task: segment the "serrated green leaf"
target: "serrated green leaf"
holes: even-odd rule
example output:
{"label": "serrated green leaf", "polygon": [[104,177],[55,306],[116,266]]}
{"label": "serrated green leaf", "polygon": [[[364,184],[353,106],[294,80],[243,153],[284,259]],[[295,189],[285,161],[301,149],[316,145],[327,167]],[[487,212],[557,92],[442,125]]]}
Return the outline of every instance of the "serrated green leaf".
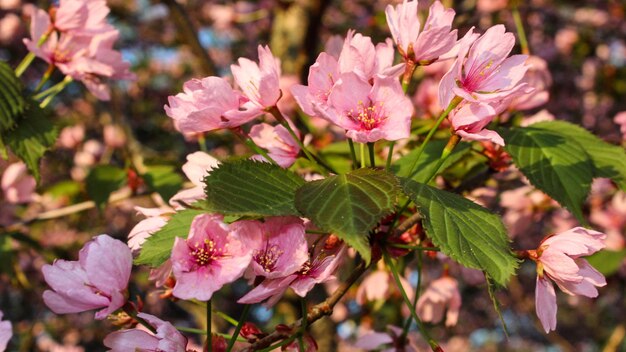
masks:
{"label": "serrated green leaf", "polygon": [[176,237],[181,237],[185,238],[188,236],[191,224],[194,218],[198,215],[206,213],[204,210],[186,209],[176,212],[161,229],[149,237],[143,244],[139,255],[135,260],[135,264],[140,265],[148,265],[154,267],[158,267],[171,257],[171,251]]}
{"label": "serrated green leaf", "polygon": [[0,132],[7,131],[14,127],[15,123],[23,112],[26,104],[22,95],[22,85],[18,77],[16,77],[14,72],[9,65],[5,62],[0,61]]}
{"label": "serrated green leaf", "polygon": [[325,179],[307,183],[296,192],[296,207],[319,228],[333,233],[357,250],[368,263],[371,259],[371,250],[368,239],[368,233],[382,218],[393,210],[399,190],[397,178],[393,175],[383,171],[371,169],[359,169],[346,174],[331,176]]}
{"label": "serrated green leaf", "polygon": [[[447,141],[443,140],[435,140],[427,144],[414,170],[414,174],[411,179],[422,183],[434,172]],[[408,176],[409,170],[412,167],[419,150],[416,148],[406,155],[402,157],[393,164],[392,171],[399,176]],[[471,146],[469,143],[461,142],[455,148],[448,158],[444,162],[439,169],[444,170],[461,159],[465,154],[469,152]]]}
{"label": "serrated green leaf", "polygon": [[423,223],[427,234],[434,244],[440,248],[442,252],[466,267],[483,270],[499,284],[504,286],[517,267],[517,262],[510,249],[506,230],[499,216],[461,196],[410,180],[402,179],[404,191],[417,206],[420,213],[424,218]]}
{"label": "serrated green leaf", "polygon": [[278,166],[272,164],[250,160],[240,160],[242,161],[226,162],[220,164],[218,168],[214,168],[205,179],[208,209],[225,215],[258,216],[300,215],[294,204],[295,192],[300,186],[304,184],[304,180],[292,172],[283,169]]}
{"label": "serrated green leaf", "polygon": [[7,145],[13,152],[17,156],[25,163],[30,171],[38,182],[40,181],[39,162],[47,150],[51,148],[56,141],[58,132],[54,125],[49,121],[44,110],[40,109],[36,102],[31,102],[25,111],[23,116],[12,130],[4,132],[2,136]]}
{"label": "serrated green leaf", "polygon": [[626,258],[626,248],[619,251],[615,251],[603,250],[585,258],[592,266],[605,276],[609,276],[617,272]]}
{"label": "serrated green leaf", "polygon": [[594,167],[593,176],[609,178],[616,182],[621,189],[626,191],[626,151],[620,146],[613,145],[604,141],[587,130],[580,126],[563,121],[546,121],[531,125],[532,127],[546,129],[553,131],[565,137],[577,141],[590,157]]}
{"label": "serrated green leaf", "polygon": [[182,188],[183,182],[183,178],[176,172],[174,167],[167,165],[156,165],[147,167],[147,171],[142,176],[149,188],[153,191],[157,192],[164,200],[168,200]]}
{"label": "serrated green leaf", "polygon": [[122,187],[127,182],[127,174],[125,170],[111,165],[98,165],[91,170],[85,181],[86,183],[86,189],[89,196],[96,204],[101,209],[105,206],[111,193]]}
{"label": "serrated green leaf", "polygon": [[570,211],[581,223],[585,222],[581,207],[589,191],[593,176],[593,165],[589,156],[581,145],[573,139],[539,125],[535,124],[527,127],[518,127],[510,129],[501,129],[500,133],[506,142],[505,149],[512,157],[515,164],[534,186],[546,193]]}

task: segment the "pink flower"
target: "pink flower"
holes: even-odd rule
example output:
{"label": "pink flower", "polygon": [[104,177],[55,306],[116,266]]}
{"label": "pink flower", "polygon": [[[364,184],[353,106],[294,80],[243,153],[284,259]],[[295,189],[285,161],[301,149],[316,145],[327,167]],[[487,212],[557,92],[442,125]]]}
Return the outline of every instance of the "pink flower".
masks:
{"label": "pink flower", "polygon": [[309,258],[307,242],[305,238],[305,228],[301,219],[296,217],[269,217],[264,222],[256,221],[238,221],[232,225],[232,230],[246,240],[246,244],[252,251],[252,259],[247,277],[252,278],[260,276],[270,279],[281,278],[292,274],[299,270]]}
{"label": "pink flower", "polygon": [[186,352],[187,338],[182,335],[172,324],[147,313],[139,313],[138,317],[143,319],[156,329],[156,335],[138,328],[113,332],[106,336],[103,342],[105,346],[111,349],[110,352],[147,351]]}
{"label": "pink flower", "polygon": [[305,297],[310,290],[317,284],[329,281],[334,278],[333,274],[336,270],[342,259],[346,249],[344,245],[327,245],[321,240],[314,244],[312,259],[308,259],[295,273],[284,277],[273,279],[266,279],[240,299],[239,298],[238,303],[249,304],[261,302],[267,300],[266,305],[272,306],[279,300],[289,287],[293,289],[295,293],[301,297]]}
{"label": "pink flower", "polygon": [[0,311],[0,352],[5,351],[8,344],[13,334],[12,327],[12,325],[10,321],[2,321],[3,313],[4,312]]}
{"label": "pink flower", "polygon": [[614,122],[620,126],[620,131],[622,135],[622,139],[626,141],[626,111],[622,111],[615,115],[614,119]]}
{"label": "pink flower", "polygon": [[336,80],[339,79],[339,72],[337,59],[323,51],[317,58],[315,63],[309,68],[308,82],[308,86],[300,85],[295,85],[291,87],[292,94],[304,113],[310,116],[317,116],[317,112],[314,108],[314,105],[323,105],[327,103],[328,99]]}
{"label": "pink flower", "polygon": [[113,28],[106,22],[106,17],[110,11],[106,4],[106,0],[61,0],[58,7],[54,11],[54,28],[60,31],[70,31],[90,33],[101,31],[106,31]]}
{"label": "pink flower", "polygon": [[471,29],[465,37],[469,40],[462,40],[457,60],[443,78],[440,84],[439,92],[440,105],[447,107],[456,95],[470,102],[481,102],[499,100],[524,92],[527,85],[521,82],[528,67],[524,65],[527,55],[516,55],[506,58],[515,44],[515,36],[511,33],[505,33],[505,25],[497,25],[488,29],[484,35],[473,41]]}
{"label": "pink flower", "polygon": [[69,126],[62,129],[59,136],[58,140],[58,144],[63,148],[72,149],[79,145],[84,139],[85,135],[85,129],[83,125],[76,125],[74,126]]}
{"label": "pink flower", "polygon": [[456,280],[448,276],[444,276],[432,282],[418,300],[416,308],[417,313],[422,320],[426,322],[438,323],[442,320],[444,312],[447,308],[446,319],[445,323],[447,327],[456,325],[461,305],[461,296],[458,288],[458,284]]}
{"label": "pink flower", "polygon": [[375,46],[370,37],[364,36],[358,33],[353,30],[349,30],[338,60],[338,69],[340,73],[348,73],[353,72],[362,79],[367,81],[373,78],[377,75],[384,77],[396,77],[401,74],[404,67],[403,63],[392,67],[394,53],[393,46],[390,40]]}
{"label": "pink flower", "polygon": [[[249,134],[250,137],[259,147],[267,149],[268,155],[282,167],[287,168],[291,166],[295,161],[300,151],[300,147],[285,127],[281,125],[273,126],[263,123],[253,126]],[[256,160],[266,161],[264,157],[260,155],[252,157]]]}
{"label": "pink flower", "polygon": [[204,187],[204,177],[214,168],[218,166],[219,161],[207,153],[199,151],[186,156],[187,162],[183,165],[182,170],[195,187],[180,191],[169,200],[170,205],[177,209],[181,207],[180,201],[189,204],[205,198]]}
{"label": "pink flower", "polygon": [[449,117],[456,134],[466,140],[489,141],[499,145],[504,146],[504,141],[500,135],[496,132],[485,128],[499,112],[491,105],[484,103],[464,103],[452,112]]}
{"label": "pink flower", "polygon": [[168,105],[164,106],[166,114],[173,119],[176,129],[185,134],[201,133],[224,128],[233,128],[246,123],[258,115],[241,115],[239,111],[240,105],[247,100],[227,82],[223,78],[210,76],[202,79],[193,79],[186,82],[183,86],[183,92],[176,95],[168,97]]}
{"label": "pink flower", "polygon": [[28,172],[26,165],[21,162],[10,164],[3,173],[0,183],[4,196],[4,200],[8,203],[13,204],[28,203],[34,200],[36,196],[34,192],[36,187],[36,181]]}
{"label": "pink flower", "polygon": [[526,65],[528,66],[528,70],[521,81],[521,83],[525,83],[530,87],[535,89],[526,94],[516,95],[509,105],[509,109],[514,110],[529,110],[541,106],[548,102],[550,94],[549,93],[549,89],[552,83],[552,78],[548,68],[547,62],[538,56],[530,55],[526,61]]}
{"label": "pink flower", "polygon": [[[399,293],[399,291],[390,272],[382,270],[376,270],[368,275],[359,286],[356,293],[356,302],[362,305],[368,302],[387,299],[391,296],[393,292]],[[399,277],[404,290],[410,298],[414,295],[413,289],[408,281],[401,276]]]}
{"label": "pink flower", "polygon": [[238,86],[249,100],[241,106],[242,114],[255,117],[261,114],[264,110],[272,107],[276,105],[282,94],[279,85],[281,72],[280,61],[273,56],[268,46],[263,47],[259,44],[258,48],[259,64],[256,63],[246,58],[239,58],[238,63],[231,65],[231,70],[234,78]]}
{"label": "pink flower", "polygon": [[431,6],[429,10],[429,14],[423,28],[420,33],[420,23],[417,13],[418,1],[410,1],[404,0],[403,4],[398,4],[395,8],[391,5],[387,6],[385,12],[388,24],[392,35],[400,53],[404,57],[415,62],[422,62],[426,64],[438,59],[441,55],[445,54],[452,49],[457,39],[457,30],[451,30],[452,22],[456,12],[452,9],[445,9],[440,1],[435,1]]}
{"label": "pink flower", "polygon": [[136,251],[140,250],[144,242],[153,234],[161,229],[167,223],[168,219],[167,215],[172,213],[173,209],[151,208],[145,208],[136,206],[134,209],[140,214],[146,217],[146,218],[135,225],[128,235],[128,246],[131,250]]}
{"label": "pink flower", "polygon": [[508,0],[478,0],[476,6],[478,11],[482,13],[491,13],[502,10],[506,8],[508,4]]}
{"label": "pink flower", "polygon": [[31,30],[31,39],[24,39],[24,42],[30,51],[50,64],[55,65],[60,71],[76,80],[82,81],[91,93],[102,100],[110,100],[109,88],[102,82],[101,78],[122,79],[135,79],[135,75],[129,71],[130,64],[123,61],[121,53],[113,49],[114,44],[119,36],[119,32],[111,27],[104,30],[88,34],[73,32],[52,32],[46,42],[37,47],[38,40],[51,29],[51,19],[45,11],[38,9],[32,17]]}
{"label": "pink flower", "polygon": [[[405,338],[402,337],[403,333],[402,329],[396,326],[388,325],[387,328],[388,332],[385,333],[381,332],[369,331],[358,337],[354,345],[356,347],[368,351],[381,350],[384,352],[418,352],[424,349],[418,345],[416,341],[420,338],[413,333],[409,332]],[[384,346],[390,346],[385,349]]]}
{"label": "pink flower", "polygon": [[95,314],[96,319],[103,319],[124,305],[126,292],[132,266],[132,253],[126,244],[107,235],[100,235],[89,242],[80,250],[78,261],[55,260],[54,265],[45,265],[42,269],[45,280],[52,289],[44,291],[43,298],[45,303],[52,311],[58,314],[76,313],[99,308],[104,308]]}
{"label": "pink flower", "polygon": [[599,232],[579,227],[548,237],[542,241],[538,249],[528,252],[530,258],[537,263],[536,312],[546,332],[556,329],[556,316],[557,310],[556,295],[552,281],[564,292],[570,295],[580,295],[592,298],[598,295],[597,287],[606,286],[606,281],[603,275],[593,268],[582,256],[588,256],[604,248],[606,235]]}
{"label": "pink flower", "polygon": [[383,139],[391,141],[406,138],[410,135],[410,128],[413,105],[409,98],[405,96],[398,80],[393,77],[375,77],[373,87],[354,73],[348,73],[342,75],[335,85],[328,99],[329,105],[320,105],[316,107],[321,116],[348,131],[347,136],[360,143],[373,142]]}
{"label": "pink flower", "polygon": [[103,136],[105,144],[109,147],[114,148],[119,148],[123,147],[126,143],[126,135],[123,129],[119,125],[115,125],[111,124],[104,127]]}
{"label": "pink flower", "polygon": [[203,301],[211,299],[212,295],[226,284],[232,282],[241,277],[251,260],[252,251],[242,240],[238,234],[233,231],[223,222],[221,216],[205,214],[196,217],[192,222],[188,239],[177,237],[172,250],[172,271],[177,281],[173,291],[174,296],[183,299],[197,299]]}

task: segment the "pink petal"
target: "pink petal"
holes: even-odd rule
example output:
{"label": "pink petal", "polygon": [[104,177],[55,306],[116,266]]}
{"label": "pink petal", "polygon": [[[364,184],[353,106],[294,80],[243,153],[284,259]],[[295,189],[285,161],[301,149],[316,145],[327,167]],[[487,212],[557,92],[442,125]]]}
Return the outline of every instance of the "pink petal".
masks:
{"label": "pink petal", "polygon": [[557,311],[556,294],[552,282],[548,279],[544,277],[544,279],[537,277],[536,284],[536,289],[535,296],[536,312],[541,322],[546,333],[552,330],[555,330],[557,321],[556,316]]}

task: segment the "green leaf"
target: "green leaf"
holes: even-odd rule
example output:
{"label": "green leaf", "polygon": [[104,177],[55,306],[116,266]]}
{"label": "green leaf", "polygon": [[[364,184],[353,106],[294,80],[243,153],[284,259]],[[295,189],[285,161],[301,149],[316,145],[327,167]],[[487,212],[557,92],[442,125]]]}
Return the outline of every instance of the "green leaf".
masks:
{"label": "green leaf", "polygon": [[24,113],[23,118],[19,120],[13,130],[3,133],[2,137],[5,141],[7,145],[13,152],[17,156],[25,163],[30,171],[38,182],[40,181],[39,163],[45,152],[53,146],[56,141],[58,131],[49,120],[45,111],[38,107],[37,103],[33,101]]}
{"label": "green leaf", "polygon": [[[427,144],[415,168],[414,174],[411,179],[422,183],[433,173],[437,163],[447,142],[446,140],[434,140]],[[398,160],[393,164],[392,171],[399,176],[407,176],[414,162],[418,152],[418,147]],[[455,148],[448,158],[444,162],[441,166],[440,170],[444,170],[461,159],[466,154],[470,151],[471,144],[467,143],[461,142]]]}
{"label": "green leaf", "polygon": [[399,190],[397,178],[392,174],[382,171],[371,169],[359,169],[349,173],[307,183],[296,192],[296,207],[308,218],[321,229],[335,234],[357,250],[368,263],[371,259],[371,250],[368,239],[368,232],[385,216],[393,210]]}
{"label": "green leaf", "polygon": [[99,165],[92,169],[86,179],[86,189],[89,196],[96,204],[102,210],[111,193],[122,187],[127,182],[127,174],[125,170],[111,165]]}
{"label": "green leaf", "polygon": [[157,192],[166,201],[168,200],[182,188],[183,180],[181,176],[176,172],[174,167],[167,165],[156,165],[147,167],[147,171],[142,176],[148,186],[151,190]]}
{"label": "green leaf", "polygon": [[22,95],[22,85],[18,77],[16,77],[14,72],[9,65],[5,62],[0,61],[0,132],[7,131],[14,127],[16,121],[24,111],[26,104]]}
{"label": "green leaf", "polygon": [[621,251],[614,251],[604,250],[596,253],[591,256],[584,258],[596,269],[605,276],[609,276],[617,272],[621,266],[623,262],[626,257],[626,249],[622,249]]}
{"label": "green leaf", "polygon": [[304,184],[304,180],[292,172],[283,169],[278,166],[272,164],[250,160],[242,160],[221,163],[218,168],[214,168],[204,180],[206,185],[205,190],[207,195],[208,209],[225,215],[260,216],[300,215],[294,205],[295,191]]}
{"label": "green leaf", "polygon": [[605,142],[601,139],[582,127],[574,124],[563,121],[547,121],[531,125],[532,127],[545,129],[549,130],[576,141],[584,149],[591,159],[593,166],[593,177],[600,177],[609,178],[616,182],[622,190],[626,190],[626,151],[621,147]]}
{"label": "green leaf", "polygon": [[173,245],[176,237],[181,237],[185,238],[188,236],[191,224],[194,218],[199,215],[206,213],[204,210],[186,209],[177,212],[169,219],[166,225],[147,239],[143,244],[139,255],[134,262],[138,265],[148,265],[154,267],[158,267],[170,258]]}
{"label": "green leaf", "polygon": [[542,124],[536,124],[527,127],[513,128],[509,130],[501,129],[500,132],[506,143],[505,149],[512,157],[514,162],[533,185],[543,191],[569,210],[581,223],[585,223],[581,207],[589,191],[593,175],[593,165],[590,158],[583,147],[574,139],[556,132]]}
{"label": "green leaf", "polygon": [[420,213],[424,218],[423,223],[427,234],[435,245],[439,247],[442,252],[466,267],[483,270],[499,284],[504,286],[517,267],[517,261],[510,249],[506,230],[499,216],[461,196],[409,180],[403,179],[402,183],[405,192],[417,206]]}

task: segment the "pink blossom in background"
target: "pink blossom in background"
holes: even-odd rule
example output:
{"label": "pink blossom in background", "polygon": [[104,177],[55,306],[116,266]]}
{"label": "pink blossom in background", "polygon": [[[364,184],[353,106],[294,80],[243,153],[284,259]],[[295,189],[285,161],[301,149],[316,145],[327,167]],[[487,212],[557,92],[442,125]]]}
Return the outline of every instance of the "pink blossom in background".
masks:
{"label": "pink blossom in background", "polygon": [[246,246],[252,250],[252,259],[249,272],[245,276],[249,278],[260,276],[270,279],[288,276],[298,271],[309,258],[308,247],[305,235],[305,228],[301,219],[296,217],[266,217],[264,222],[249,220],[238,221],[230,225],[233,231],[246,240]]}
{"label": "pink blossom in background", "polygon": [[1,310],[0,313],[0,352],[1,352],[5,351],[8,344],[13,334],[12,327],[12,325],[10,321],[2,321],[3,316],[3,312]]}
{"label": "pink blossom in background", "polygon": [[[356,302],[361,305],[379,300],[387,300],[395,293],[399,293],[399,291],[391,273],[385,270],[375,270],[365,277],[359,286],[356,293]],[[414,291],[411,285],[404,277],[400,276],[400,283],[410,299],[414,296]]]}
{"label": "pink blossom in background", "polygon": [[21,0],[0,0],[0,9],[5,10],[11,10],[18,9],[21,5]]}
{"label": "pink blossom in background", "polygon": [[105,125],[103,132],[103,136],[105,145],[112,148],[119,148],[123,147],[126,143],[126,136],[124,130],[118,125]]}
{"label": "pink blossom in background", "polygon": [[477,0],[476,6],[478,11],[484,13],[491,13],[506,9],[506,8],[508,4],[508,0]]}
{"label": "pink blossom in background", "polygon": [[109,348],[111,352],[148,351],[186,352],[187,340],[172,324],[147,313],[139,313],[138,317],[143,319],[156,329],[156,334],[137,328],[113,332],[106,336],[103,342],[104,345]]}
{"label": "pink blossom in background", "polygon": [[280,79],[281,73],[280,60],[274,57],[268,46],[263,47],[259,44],[258,48],[259,64],[256,63],[246,58],[238,58],[238,64],[231,65],[231,70],[235,81],[244,94],[249,100],[241,106],[242,111],[237,113],[243,115],[258,116],[266,109],[276,105],[282,94],[280,88]]}
{"label": "pink blossom in background", "polygon": [[104,308],[95,314],[96,319],[104,319],[110,314],[123,306],[126,301],[126,291],[132,266],[132,256],[131,251],[126,244],[107,235],[99,235],[89,242],[80,250],[78,261],[55,260],[54,265],[44,265],[42,269],[45,280],[52,289],[44,291],[43,296],[45,304],[56,314],[76,313],[95,309]]}
{"label": "pink blossom in background", "polygon": [[[285,127],[281,125],[274,126],[264,123],[253,126],[248,136],[260,147],[266,149],[269,156],[280,166],[284,168],[290,167],[295,161],[300,151],[300,147]],[[267,161],[262,155],[255,155],[252,159],[263,161]],[[298,134],[298,130],[293,129]]]}
{"label": "pink blossom in background", "polygon": [[139,251],[143,243],[153,234],[161,229],[168,221],[168,215],[173,213],[173,209],[163,208],[145,208],[136,206],[134,209],[140,214],[146,217],[146,218],[135,225],[128,234],[128,247],[134,251]]}
{"label": "pink blossom in background", "polygon": [[[510,98],[527,92],[527,84],[521,82],[528,68],[525,64],[527,55],[514,55],[507,58],[515,43],[515,35],[506,32],[504,25],[497,25],[488,29],[484,34],[474,41],[468,40],[461,44],[457,60],[441,81],[439,91],[440,105],[447,107],[456,95],[470,102],[485,102]],[[471,30],[466,36],[471,38]]]}
{"label": "pink blossom in background", "polygon": [[550,95],[549,90],[552,84],[552,78],[546,61],[540,57],[532,55],[525,62],[528,67],[528,70],[521,81],[522,84],[525,83],[530,87],[535,88],[531,92],[520,95],[516,95],[509,105],[509,110],[527,110],[535,108],[545,104],[548,102]]}
{"label": "pink blossom in background", "polygon": [[183,92],[176,95],[168,97],[168,105],[164,106],[166,114],[174,120],[174,124],[177,130],[185,134],[201,133],[219,129],[236,127],[246,123],[258,115],[241,116],[238,112],[241,103],[248,100],[239,92],[233,89],[227,81],[222,78],[213,76],[200,79],[191,79],[183,84]]}
{"label": "pink blossom in background", "polygon": [[605,243],[608,250],[619,251],[625,247],[624,229],[626,225],[626,194],[622,191],[617,191],[605,207],[592,206],[590,216],[590,221],[600,227],[607,236]]}
{"label": "pink blossom in background", "polygon": [[439,323],[442,319],[447,308],[445,326],[452,326],[456,325],[461,305],[461,297],[458,286],[458,282],[453,278],[445,276],[430,283],[428,287],[420,297],[417,303],[416,309],[419,316],[424,322]]}
{"label": "pink blossom in background", "polygon": [[33,176],[30,175],[26,166],[23,162],[18,162],[10,165],[3,171],[0,184],[4,197],[4,201],[10,204],[28,203],[34,201],[37,195],[35,192],[36,186],[36,182]]}
{"label": "pink blossom in background", "polygon": [[205,214],[196,217],[192,222],[188,239],[177,237],[174,244],[171,257],[173,274],[177,281],[173,291],[174,296],[183,299],[197,299],[203,301],[208,301],[214,293],[225,285],[234,281],[241,277],[250,263],[252,256],[252,250],[243,242],[239,235],[232,231],[229,226],[222,222],[222,216]]}
{"label": "pink blossom in background", "polygon": [[0,20],[0,44],[6,45],[10,45],[11,43],[15,42],[23,30],[22,26],[22,22],[20,18],[16,14],[10,13],[6,13]]}
{"label": "pink blossom in background", "polygon": [[[121,53],[112,48],[119,36],[119,31],[107,25],[104,30],[100,30],[87,34],[73,31],[67,32],[52,32],[47,40],[40,46],[36,45],[41,37],[48,32],[52,25],[50,16],[43,10],[37,9],[31,19],[31,39],[24,39],[27,48],[37,56],[50,64],[55,65],[60,71],[76,80],[83,82],[90,92],[101,100],[110,100],[110,89],[103,83],[102,78],[117,79],[135,79],[135,75],[129,71],[130,64],[123,61]],[[105,1],[95,1],[94,6],[98,4],[105,4]]]}
{"label": "pink blossom in background", "polygon": [[388,5],[385,11],[387,20],[391,33],[401,55],[415,62],[423,62],[426,64],[438,59],[442,55],[450,51],[456,42],[457,38],[457,30],[450,29],[456,13],[453,9],[445,9],[440,1],[435,1],[430,7],[428,17],[420,33],[420,23],[417,12],[418,1],[405,1],[395,6]]}
{"label": "pink blossom in background", "polygon": [[582,257],[591,255],[604,248],[606,235],[599,232],[579,227],[547,237],[543,240],[537,250],[528,251],[530,258],[536,262],[537,266],[536,309],[537,314],[546,332],[556,329],[556,314],[557,310],[556,295],[552,281],[564,292],[572,296],[579,295],[593,298],[598,296],[597,287],[606,286],[606,281],[603,275],[596,270]]}
{"label": "pink blossom in background", "polygon": [[79,124],[78,125],[70,126],[63,128],[61,131],[57,142],[60,147],[68,149],[72,149],[76,147],[84,140],[85,134],[85,127]]}
{"label": "pink blossom in background", "polygon": [[532,125],[532,124],[544,121],[553,121],[555,120],[555,116],[545,109],[541,110],[535,114],[529,117],[524,117],[524,118],[520,124],[520,126],[524,126],[523,127]]}
{"label": "pink blossom in background", "polygon": [[500,206],[504,208],[505,212],[503,216],[503,221],[506,225],[509,234],[512,238],[526,233],[534,223],[538,222],[544,214],[546,209],[552,206],[553,202],[548,196],[531,186],[528,185],[502,192],[500,196]]}
{"label": "pink blossom in background", "polygon": [[626,141],[626,111],[622,111],[615,115],[613,121],[620,126],[620,131],[622,135],[622,139]]}
{"label": "pink blossom in background", "polygon": [[348,73],[342,75],[335,85],[328,99],[329,105],[321,105],[316,107],[320,115],[326,119],[346,130],[348,137],[359,143],[374,142],[382,139],[392,141],[409,137],[410,131],[411,117],[413,113],[413,107],[409,98],[405,96],[398,80],[392,77],[375,77],[373,87],[354,73]]}
{"label": "pink blossom in background", "polygon": [[418,118],[436,117],[442,110],[441,106],[439,105],[438,94],[438,80],[428,77],[421,81],[413,98],[413,100],[418,110]]}
{"label": "pink blossom in background", "polygon": [[[403,333],[403,329],[389,324],[387,327],[388,332],[385,333],[372,331],[367,332],[358,337],[353,346],[366,351],[377,351],[381,350],[384,352],[418,352],[424,350],[416,343],[419,338],[415,333],[408,332],[406,338],[400,339]],[[388,348],[384,348],[385,345],[389,346]]]}
{"label": "pink blossom in background", "polygon": [[169,200],[170,205],[175,208],[179,208],[182,206],[180,202],[191,204],[194,202],[205,198],[204,187],[204,177],[214,168],[218,166],[219,161],[210,155],[204,152],[199,151],[190,154],[186,156],[187,162],[183,165],[182,169],[186,176],[192,183],[194,187],[180,191]]}
{"label": "pink blossom in background", "polygon": [[113,27],[107,23],[106,18],[110,11],[105,0],[92,0],[88,1],[82,0],[60,0],[59,5],[54,12],[54,28],[60,31],[72,31],[86,34],[111,30]]}

